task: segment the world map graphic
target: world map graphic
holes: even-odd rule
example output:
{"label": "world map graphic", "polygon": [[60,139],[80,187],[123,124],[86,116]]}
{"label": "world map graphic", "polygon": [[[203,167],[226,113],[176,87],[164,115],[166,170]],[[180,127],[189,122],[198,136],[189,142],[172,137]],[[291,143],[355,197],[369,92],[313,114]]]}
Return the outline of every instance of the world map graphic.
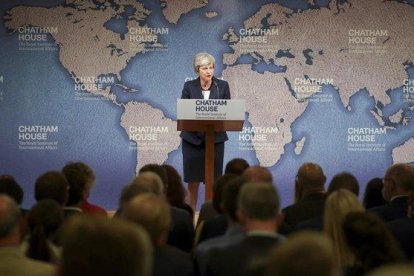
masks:
{"label": "world map graphic", "polygon": [[180,97],[184,82],[196,78],[192,64],[194,55],[205,50],[216,58],[215,75],[229,82],[232,99],[246,99],[246,116],[243,131],[230,133],[225,152],[225,163],[236,157],[243,157],[251,164],[264,166],[270,169],[284,206],[292,202],[295,176],[298,168],[304,162],[315,162],[321,165],[329,180],[337,173],[348,170],[360,181],[361,191],[372,177],[383,177],[386,168],[397,162],[414,163],[414,128],[412,120],[414,105],[414,1],[350,0],[346,1],[332,0],[259,1],[239,0],[172,0],[150,1],[116,0],[110,1],[52,0],[20,1],[1,1],[2,26],[1,30],[0,101],[2,134],[0,140],[0,173],[14,174],[25,190],[25,205],[33,205],[33,189],[35,178],[47,170],[59,170],[69,161],[85,161],[95,170],[98,179],[90,199],[109,209],[116,209],[120,191],[145,163],[169,163],[182,173],[181,141],[176,126],[176,100]]}

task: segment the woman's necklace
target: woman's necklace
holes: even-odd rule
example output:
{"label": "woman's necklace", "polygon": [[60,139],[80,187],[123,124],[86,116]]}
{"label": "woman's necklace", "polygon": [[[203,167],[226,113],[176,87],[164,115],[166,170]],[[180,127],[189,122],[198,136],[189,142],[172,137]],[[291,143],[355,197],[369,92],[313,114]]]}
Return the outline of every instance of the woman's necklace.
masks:
{"label": "woman's necklace", "polygon": [[203,83],[205,84],[201,84],[202,91],[203,90],[209,90],[209,89],[211,85],[211,83]]}

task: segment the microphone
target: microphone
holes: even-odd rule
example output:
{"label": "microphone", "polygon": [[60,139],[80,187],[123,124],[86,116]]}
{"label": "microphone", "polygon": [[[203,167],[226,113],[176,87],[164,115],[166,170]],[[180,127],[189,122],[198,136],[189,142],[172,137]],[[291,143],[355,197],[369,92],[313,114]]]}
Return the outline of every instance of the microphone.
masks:
{"label": "microphone", "polygon": [[219,88],[217,83],[214,79],[213,83],[216,87],[217,91],[217,99],[219,99]]}

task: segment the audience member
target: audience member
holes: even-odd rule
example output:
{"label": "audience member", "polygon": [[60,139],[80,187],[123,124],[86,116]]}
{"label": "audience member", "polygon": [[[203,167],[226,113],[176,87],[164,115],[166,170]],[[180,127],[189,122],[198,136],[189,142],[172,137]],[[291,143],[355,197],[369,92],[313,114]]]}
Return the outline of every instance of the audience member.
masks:
{"label": "audience member", "polygon": [[22,243],[21,247],[26,256],[32,259],[53,263],[57,264],[60,260],[60,255],[61,251],[59,247],[55,245],[56,236],[63,222],[64,215],[62,206],[58,204],[55,200],[49,199],[44,199],[37,202],[28,213],[27,221],[30,231],[28,238]]}
{"label": "audience member", "polygon": [[369,209],[376,214],[386,222],[394,220],[405,217],[407,213],[408,203],[408,198],[410,187],[414,181],[414,168],[409,164],[398,163],[393,165],[387,170],[384,178],[383,179],[383,187],[382,192],[384,197],[388,204]]}
{"label": "audience member", "polygon": [[247,179],[243,177],[239,176],[230,180],[223,189],[222,202],[222,208],[227,221],[228,226],[225,233],[222,235],[212,238],[206,240],[197,245],[195,255],[196,268],[200,275],[204,275],[206,272],[207,259],[210,251],[214,248],[222,248],[238,242],[245,236],[237,217],[237,201],[240,189],[247,181]]}
{"label": "audience member", "polygon": [[147,193],[148,194],[139,195],[132,199],[126,206],[123,216],[126,219],[141,226],[146,230],[152,241],[155,251],[153,267],[153,276],[174,275],[192,275],[192,264],[189,255],[185,252],[166,244],[171,219],[170,208],[166,200],[158,195]]}
{"label": "audience member", "polygon": [[87,214],[96,215],[107,215],[106,211],[101,207],[97,205],[88,202],[89,195],[92,188],[95,184],[96,177],[94,172],[91,167],[86,164],[82,162],[71,162],[66,164],[62,170],[69,183],[69,197],[67,205],[72,206],[79,207],[83,213]]}
{"label": "audience member", "polygon": [[408,260],[414,261],[414,180],[409,187],[411,191],[409,195],[407,214],[405,217],[392,221],[388,222],[387,225],[388,229],[392,232],[397,241],[404,252]]}
{"label": "audience member", "polygon": [[183,186],[182,179],[180,175],[176,169],[172,166],[167,164],[163,164],[162,167],[166,170],[167,174],[168,182],[166,195],[167,199],[171,206],[172,206],[188,211],[192,218],[194,218],[194,212],[191,206],[185,202],[186,195],[186,191]]}
{"label": "audience member", "polygon": [[330,194],[334,191],[336,191],[340,189],[345,189],[350,191],[356,195],[357,197],[359,194],[359,185],[358,181],[353,174],[352,174],[348,172],[341,172],[343,173],[336,174],[332,179],[328,187],[327,193]]}
{"label": "audience member", "polygon": [[158,175],[161,179],[162,183],[164,187],[164,193],[166,193],[168,189],[167,184],[168,186],[168,175],[166,169],[162,166],[157,164],[151,163],[152,164],[147,164],[140,168],[138,175],[144,172],[152,172]]}
{"label": "audience member", "polygon": [[24,194],[23,190],[19,184],[12,175],[1,175],[0,178],[0,194],[4,194],[10,196],[11,198],[15,200],[23,214],[27,214],[27,210],[22,208],[21,206],[23,201]]}
{"label": "audience member", "polygon": [[[358,197],[359,191],[359,184],[356,178],[352,174],[344,172],[334,176],[329,185],[327,190],[328,190],[327,194],[330,194],[341,189],[345,189],[350,191]],[[319,231],[323,231],[323,214],[314,218],[298,223],[295,229],[296,231],[305,229]]]}
{"label": "audience member", "polygon": [[196,244],[203,241],[219,236],[224,234],[228,226],[228,222],[226,217],[223,213],[222,204],[221,206],[223,190],[228,183],[233,179],[237,178],[237,175],[233,174],[225,174],[225,175],[218,177],[213,187],[214,191],[213,195],[212,204],[217,213],[217,215],[211,218],[206,218],[199,215],[199,221],[204,219],[203,223],[197,226],[197,233],[201,233],[196,241]]}
{"label": "audience member", "polygon": [[250,166],[243,171],[242,176],[253,182],[264,182],[273,183],[273,177],[271,173],[267,168],[260,166]]}
{"label": "audience member", "polygon": [[[166,191],[166,184],[162,182],[161,177],[156,172],[160,167],[165,173],[165,169],[161,166],[155,167],[159,165],[152,164],[152,167],[157,169],[152,171],[150,170],[146,170],[142,172],[127,186],[122,190],[120,201],[120,212],[122,212],[123,206],[137,195],[150,192],[159,195],[165,196],[164,192]],[[172,222],[170,228],[168,239],[168,244],[179,248],[187,252],[190,252],[192,248],[194,236],[194,230],[192,218],[186,211],[175,207],[171,207]]]}
{"label": "audience member", "polygon": [[285,222],[292,227],[295,228],[298,223],[320,216],[323,214],[326,196],[325,193],[324,186],[326,179],[322,169],[318,164],[312,163],[305,163],[299,168],[295,182],[295,193],[296,203],[286,207],[282,211],[285,216]]}
{"label": "audience member", "polygon": [[21,218],[21,213],[15,201],[6,195],[0,195],[0,271],[0,275],[27,276],[25,275],[52,276],[55,272],[55,268],[50,264],[30,259],[26,257],[19,247],[21,240],[21,236],[19,226],[19,221]]}
{"label": "audience member", "polygon": [[43,199],[52,199],[59,203],[61,206],[65,206],[68,199],[68,192],[69,184],[65,176],[61,172],[55,171],[49,171],[38,177],[35,183],[35,198],[37,202]]}
{"label": "audience member", "polygon": [[274,245],[283,240],[283,237],[277,234],[277,230],[279,209],[279,197],[277,192],[271,183],[247,183],[241,189],[238,200],[238,217],[246,236],[242,241],[224,248],[216,249],[212,250],[208,259],[207,270],[207,275],[241,275],[249,271],[259,271],[264,268],[263,258],[267,255],[270,248]]}
{"label": "audience member", "polygon": [[346,243],[356,257],[355,265],[348,269],[347,274],[354,276],[365,275],[372,270],[383,265],[393,263],[404,262],[405,258],[403,254],[400,250],[394,238],[385,225],[383,221],[374,214],[367,212],[351,212],[344,218],[343,225],[343,230]]}
{"label": "audience member", "polygon": [[233,174],[224,174],[216,179],[214,184],[213,187],[213,197],[211,201],[208,201],[204,203],[201,207],[199,214],[197,224],[197,228],[201,222],[204,221],[215,218],[217,216],[218,216],[223,213],[222,212],[220,205],[221,201],[222,192],[224,185],[232,179],[237,177],[237,175]]}
{"label": "audience member", "polygon": [[249,166],[248,162],[245,159],[241,158],[235,158],[231,160],[226,164],[224,175],[225,174],[235,174],[239,176],[242,175],[242,174]]}
{"label": "audience member", "polygon": [[306,231],[294,234],[285,242],[278,245],[269,252],[269,259],[267,263],[266,275],[271,276],[275,275],[280,276],[337,276],[341,275],[340,270],[336,263],[334,256],[333,247],[331,241],[326,236],[316,232],[308,232]]}
{"label": "audience member", "polygon": [[342,267],[352,267],[355,263],[355,257],[353,253],[349,248],[346,243],[342,227],[345,216],[352,211],[359,211],[363,213],[364,209],[355,194],[345,189],[341,189],[334,192],[327,197],[324,213],[324,232],[332,239],[334,250],[334,256],[338,264]]}
{"label": "audience member", "polygon": [[93,275],[106,276],[142,276],[150,276],[152,264],[152,247],[147,234],[145,230],[141,227],[119,219],[110,219],[100,216],[93,217],[77,216],[68,222],[68,226],[65,230],[65,237],[63,245],[62,260],[58,275],[61,276],[89,276]]}
{"label": "audience member", "polygon": [[379,206],[387,204],[387,203],[382,194],[383,183],[381,178],[373,178],[367,183],[364,194],[363,200],[363,204],[366,209],[367,210],[377,206]]}

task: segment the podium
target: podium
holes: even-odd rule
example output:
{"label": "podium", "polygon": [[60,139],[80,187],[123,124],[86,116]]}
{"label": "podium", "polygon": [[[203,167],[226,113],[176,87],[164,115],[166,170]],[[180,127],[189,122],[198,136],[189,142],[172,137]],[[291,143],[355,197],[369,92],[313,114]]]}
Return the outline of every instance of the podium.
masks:
{"label": "podium", "polygon": [[245,100],[225,100],[179,99],[177,102],[177,130],[182,131],[190,131],[205,132],[205,200],[212,200],[213,192],[215,161],[215,152],[214,148],[215,144],[215,132],[234,131],[238,131],[242,130],[244,122],[245,104]]}

